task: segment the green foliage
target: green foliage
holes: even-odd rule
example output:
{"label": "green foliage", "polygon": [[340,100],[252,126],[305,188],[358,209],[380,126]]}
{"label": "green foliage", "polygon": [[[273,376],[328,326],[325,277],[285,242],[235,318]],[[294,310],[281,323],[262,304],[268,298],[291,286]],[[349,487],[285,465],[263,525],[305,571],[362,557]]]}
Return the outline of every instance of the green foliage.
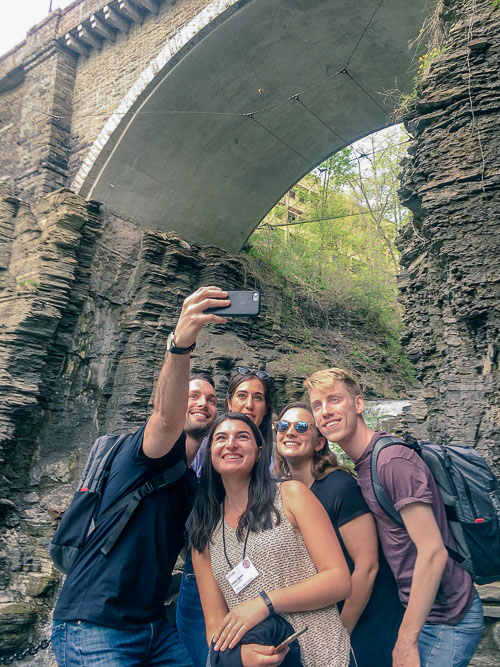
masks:
{"label": "green foliage", "polygon": [[[401,320],[396,298],[397,251],[394,242],[399,228],[404,224],[406,215],[402,210],[397,197],[399,161],[403,150],[400,146],[407,135],[393,131],[392,138],[384,136],[368,140],[360,147],[367,156],[362,164],[355,159],[353,148],[347,148],[330,158],[293,188],[296,197],[291,201],[295,215],[300,209],[300,216],[307,224],[287,225],[290,198],[285,197],[270,213],[248,242],[245,250],[252,256],[265,263],[266,267],[287,286],[291,293],[298,290],[323,310],[329,327],[347,330],[358,329],[362,340],[350,346],[348,356],[352,367],[376,367],[396,374],[404,385],[412,382],[412,369],[399,344]],[[308,372],[312,364],[299,363]]]}
{"label": "green foliage", "polygon": [[[396,268],[393,264],[394,240],[397,230],[395,220],[385,217],[374,222],[366,206],[360,215],[352,215],[360,208],[361,194],[356,202],[353,184],[350,192],[345,190],[355,175],[349,149],[344,149],[338,161],[331,158],[320,167],[320,176],[308,177],[312,186],[309,191],[309,207],[303,217],[316,221],[305,225],[287,226],[264,225],[251,237],[250,254],[265,261],[273,271],[289,282],[308,287],[312,290],[327,293],[330,300],[337,304],[337,316],[353,323],[363,322],[365,326],[387,329],[395,324]],[[281,203],[269,217],[279,218],[283,215]],[[388,238],[390,249],[385,242],[383,236]],[[344,191],[338,192],[339,185],[344,186]]]}
{"label": "green foliage", "polygon": [[36,280],[32,279],[27,279],[23,280],[18,280],[17,283],[17,287],[19,288],[34,289],[38,287],[38,283]]}
{"label": "green foliage", "polygon": [[318,173],[323,174],[322,181],[326,192],[328,188],[338,188],[344,185],[348,182],[349,177],[353,175],[355,168],[355,164],[352,158],[352,150],[349,146],[330,156],[318,169]]}

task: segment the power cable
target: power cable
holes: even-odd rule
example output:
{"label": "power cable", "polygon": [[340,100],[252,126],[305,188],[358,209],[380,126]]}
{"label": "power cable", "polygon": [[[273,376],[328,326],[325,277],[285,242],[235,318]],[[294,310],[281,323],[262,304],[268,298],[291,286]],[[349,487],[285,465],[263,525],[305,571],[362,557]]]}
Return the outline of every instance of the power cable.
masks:
{"label": "power cable", "polygon": [[345,69],[347,68],[351,61],[361,42],[369,28],[380,8],[384,1],[385,0],[381,0],[372,15],[368,23],[363,31],[348,60],[344,68]]}
{"label": "power cable", "polygon": [[313,169],[316,165],[312,162],[295,149],[292,146],[282,139],[254,117],[253,114],[248,114],[247,117],[251,119],[255,122],[265,130],[272,136],[292,151],[303,160],[306,161]]}
{"label": "power cable", "polygon": [[254,230],[254,232],[264,228],[269,228],[289,226],[319,222],[345,218],[350,217],[368,215],[372,212],[380,212],[393,211],[398,210],[394,207],[386,208],[382,209],[372,209],[372,211],[365,211],[353,213],[347,213],[342,215],[330,216],[314,219],[301,220],[297,221],[292,221],[285,223],[274,223],[276,224],[266,223],[262,224]]}
{"label": "power cable", "polygon": [[387,116],[387,110],[382,107],[375,98],[373,98],[371,94],[367,92],[365,88],[351,75],[347,69],[346,67],[345,69],[345,73],[363,92],[370,99],[381,109],[385,116],[386,114]]}
{"label": "power cable", "polygon": [[312,115],[331,132],[343,142],[346,143],[346,140],[338,133],[332,128],[316,114],[306,105],[302,101],[298,94],[291,99],[296,100],[300,104]]}
{"label": "power cable", "polygon": [[[310,86],[291,96],[279,103],[284,103],[284,102],[293,100],[297,96],[301,96],[308,92],[314,88],[320,85],[326,81],[328,81],[334,78],[343,72],[344,68],[341,69],[332,74],[327,76],[316,82]],[[257,114],[260,110],[256,112]]]}

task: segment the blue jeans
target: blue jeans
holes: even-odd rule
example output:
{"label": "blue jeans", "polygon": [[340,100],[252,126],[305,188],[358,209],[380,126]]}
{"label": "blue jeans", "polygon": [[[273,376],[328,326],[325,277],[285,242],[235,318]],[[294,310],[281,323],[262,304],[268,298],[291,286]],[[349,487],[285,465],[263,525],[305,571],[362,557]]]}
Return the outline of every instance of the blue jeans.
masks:
{"label": "blue jeans", "polygon": [[174,628],[164,618],[156,621],[125,630],[107,627],[81,621],[64,622],[54,621],[51,640],[58,667],[124,667],[163,666],[192,667],[192,663]]}
{"label": "blue jeans", "polygon": [[207,662],[208,650],[206,639],[206,631],[203,613],[196,580],[192,565],[191,554],[188,553],[181,581],[176,610],[176,624],[179,635],[187,650],[195,667],[205,667]]}
{"label": "blue jeans", "polygon": [[477,593],[471,606],[465,617],[457,625],[431,624],[425,624],[420,634],[418,643],[421,663],[422,667],[467,667],[478,645],[482,635],[484,623],[482,605]]}

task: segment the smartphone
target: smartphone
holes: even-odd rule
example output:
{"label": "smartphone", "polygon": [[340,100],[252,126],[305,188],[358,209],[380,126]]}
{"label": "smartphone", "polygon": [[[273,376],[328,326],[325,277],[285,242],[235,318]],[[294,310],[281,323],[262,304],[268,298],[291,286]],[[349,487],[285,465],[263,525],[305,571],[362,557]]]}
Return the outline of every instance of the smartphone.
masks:
{"label": "smartphone", "polygon": [[231,302],[229,306],[225,307],[218,307],[208,308],[203,312],[212,313],[222,316],[255,316],[259,315],[260,309],[260,291],[251,290],[231,291],[227,290],[228,298]]}
{"label": "smartphone", "polygon": [[295,632],[281,642],[275,649],[275,653],[279,652],[283,650],[291,643],[309,629],[307,625],[305,627]]}

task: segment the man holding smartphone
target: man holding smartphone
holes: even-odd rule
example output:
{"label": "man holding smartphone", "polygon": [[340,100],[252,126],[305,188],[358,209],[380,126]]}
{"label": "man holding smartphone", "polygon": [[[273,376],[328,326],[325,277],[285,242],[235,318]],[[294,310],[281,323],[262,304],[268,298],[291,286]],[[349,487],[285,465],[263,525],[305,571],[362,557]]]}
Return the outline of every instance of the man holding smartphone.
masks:
{"label": "man holding smartphone", "polygon": [[[113,549],[105,555],[102,550],[106,536],[121,517],[120,511],[98,526],[90,536],[65,581],[55,608],[52,644],[59,667],[93,666],[124,667],[135,665],[171,665],[190,667],[192,663],[174,628],[164,619],[164,601],[177,557],[184,543],[184,525],[191,508],[192,495],[188,469],[178,481],[143,498],[131,516]],[[166,356],[158,378],[152,414],[146,424],[128,438],[114,458],[103,494],[100,511],[104,512],[120,498],[180,461],[191,461],[217,414],[217,400],[213,384],[199,376],[190,379],[190,356],[201,328],[208,323],[223,323],[227,320],[219,315],[204,312],[207,308],[229,305],[226,292],[216,287],[202,287],[185,299],[176,327],[168,339]]]}

